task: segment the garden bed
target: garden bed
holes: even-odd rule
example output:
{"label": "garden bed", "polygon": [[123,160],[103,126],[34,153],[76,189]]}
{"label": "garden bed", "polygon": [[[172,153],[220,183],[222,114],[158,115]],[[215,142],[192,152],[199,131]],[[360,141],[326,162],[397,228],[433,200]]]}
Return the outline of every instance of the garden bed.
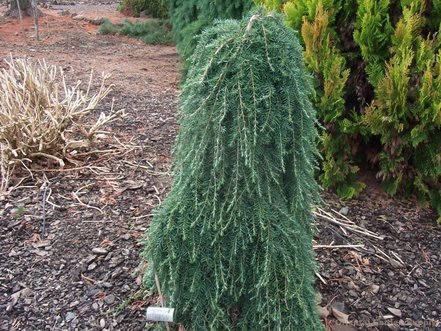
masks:
{"label": "garden bed", "polygon": [[[72,82],[80,79],[87,84],[91,68],[98,75],[103,71],[113,73],[109,83],[115,84],[114,90],[96,112],[109,111],[112,99],[115,109],[125,109],[127,116],[122,120],[111,124],[108,146],[116,151],[110,155],[92,156],[80,166],[69,165],[61,171],[52,171],[42,165],[33,181],[29,178],[19,184],[11,194],[0,197],[0,330],[142,330],[146,322],[144,317],[146,306],[157,304],[156,297],[141,289],[140,258],[140,237],[151,221],[153,209],[164,199],[170,184],[171,149],[178,129],[176,116],[179,73],[178,56],[175,48],[170,46],[150,46],[130,38],[97,34],[98,27],[89,20],[74,19],[76,13],[94,19],[104,17],[123,19],[113,3],[82,2],[81,6],[59,3],[57,9],[43,9],[46,15],[40,19],[40,42],[35,41],[32,19],[28,18],[21,25],[18,20],[0,18],[0,58],[26,56],[32,60],[45,59],[49,64],[61,65]],[[319,217],[317,221],[318,233],[315,239],[316,251],[319,265],[317,287],[321,294],[322,312],[328,325],[336,330],[343,330],[342,322],[348,317],[350,322],[344,329],[434,330],[441,325],[441,228],[435,224],[436,214],[419,207],[415,200],[389,199],[371,179],[371,186],[354,201],[340,201],[333,193],[324,192],[324,211],[336,210],[358,225],[378,235],[381,239],[354,232]],[[343,248],[333,248],[328,245],[351,245]],[[0,13],[5,13],[6,7],[0,3]],[[334,212],[335,217],[345,219]],[[0,67],[7,66],[2,60]]]}

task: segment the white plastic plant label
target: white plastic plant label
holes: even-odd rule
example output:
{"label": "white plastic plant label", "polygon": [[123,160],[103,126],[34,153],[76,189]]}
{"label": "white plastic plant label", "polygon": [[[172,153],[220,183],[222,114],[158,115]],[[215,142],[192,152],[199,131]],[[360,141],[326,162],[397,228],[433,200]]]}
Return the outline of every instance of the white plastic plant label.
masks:
{"label": "white plastic plant label", "polygon": [[174,310],[174,308],[169,308],[163,307],[165,308],[159,307],[148,307],[147,309],[146,316],[147,320],[153,321],[166,322],[173,322]]}

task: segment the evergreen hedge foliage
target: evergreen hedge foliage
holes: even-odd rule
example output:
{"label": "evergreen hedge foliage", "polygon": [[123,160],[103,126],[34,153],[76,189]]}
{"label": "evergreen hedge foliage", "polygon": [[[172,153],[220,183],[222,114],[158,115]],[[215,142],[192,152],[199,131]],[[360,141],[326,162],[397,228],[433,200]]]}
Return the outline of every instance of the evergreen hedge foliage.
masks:
{"label": "evergreen hedge foliage", "polygon": [[214,1],[204,0],[167,0],[169,15],[172,23],[175,41],[180,55],[182,67],[183,77],[182,81],[184,80],[188,68],[186,62],[193,52],[196,46],[197,40],[194,38],[201,33],[204,29],[208,27],[217,19],[241,19],[246,12],[251,9],[253,4],[252,0],[218,0]]}
{"label": "evergreen hedge foliage", "polygon": [[159,44],[166,45],[172,45],[173,41],[171,27],[168,20],[157,19],[153,20],[148,20],[144,22],[131,22],[127,20],[123,23],[112,24],[108,19],[104,19],[103,23],[100,25],[99,32],[101,34],[124,35],[136,38],[146,43],[155,45]]}
{"label": "evergreen hedge foliage", "polygon": [[156,18],[160,18],[164,19],[168,17],[168,11],[167,7],[166,0],[122,0],[119,7],[119,11],[126,14],[131,15],[138,17],[142,11],[146,10],[152,17]]}
{"label": "evergreen hedge foliage", "polygon": [[409,0],[394,1],[384,0],[295,0],[290,1],[264,0],[268,8],[285,11],[287,24],[300,32],[305,46],[305,59],[308,67],[315,75],[316,94],[314,103],[323,126],[321,148],[323,159],[321,180],[325,187],[335,187],[341,196],[349,198],[361,191],[365,185],[357,180],[357,174],[361,166],[374,168],[388,193],[415,193],[422,202],[429,201],[441,216],[441,11],[441,1]]}
{"label": "evergreen hedge foliage", "polygon": [[315,114],[308,96],[312,91],[310,77],[306,74],[301,53],[302,49],[292,30],[283,24],[279,15],[266,15],[261,9],[257,14],[240,21],[234,20],[220,21],[203,33],[192,57],[189,74],[182,87],[179,110],[180,118],[180,130],[174,150],[174,181],[170,192],[154,219],[146,239],[144,256],[151,268],[145,279],[147,283],[152,283],[151,270],[156,270],[168,306],[176,308],[176,320],[191,330],[322,330],[322,325],[316,313],[316,298],[313,285],[315,265],[312,243],[312,203],[318,199],[314,177],[317,136]]}

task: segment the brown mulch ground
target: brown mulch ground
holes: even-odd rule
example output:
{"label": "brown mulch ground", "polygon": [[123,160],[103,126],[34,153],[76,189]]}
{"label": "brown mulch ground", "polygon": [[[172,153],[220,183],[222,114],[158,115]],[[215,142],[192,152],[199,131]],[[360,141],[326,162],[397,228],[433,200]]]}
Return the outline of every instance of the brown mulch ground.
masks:
{"label": "brown mulch ground", "polygon": [[[22,26],[15,20],[0,17],[0,58],[24,56],[34,60],[44,58],[48,63],[62,66],[72,81],[80,79],[86,82],[91,68],[98,74],[104,71],[112,73],[113,92],[96,113],[109,111],[112,97],[115,109],[126,109],[127,117],[110,125],[111,136],[127,147],[127,153],[119,152],[112,157],[92,156],[87,161],[88,168],[45,173],[49,183],[48,190],[43,188],[43,172],[33,180],[27,180],[9,195],[0,197],[0,330],[141,330],[145,328],[145,308],[156,303],[156,298],[140,288],[139,259],[141,248],[138,240],[151,221],[153,208],[163,200],[169,186],[170,151],[177,132],[178,59],[176,48],[169,46],[150,46],[126,37],[97,35],[97,27],[88,21],[72,19],[75,13],[94,18],[107,17],[119,21],[124,17],[115,11],[117,4],[97,1],[85,1],[80,4],[61,3],[51,9],[43,9],[46,15],[40,19],[41,42],[34,41],[32,20],[26,19]],[[324,321],[331,330],[441,330],[441,228],[434,223],[435,215],[430,211],[422,209],[414,201],[387,198],[373,183],[358,199],[342,202],[331,193],[324,192],[325,211],[337,210],[357,224],[381,236],[382,240],[351,232],[319,219],[315,245],[365,245],[348,248],[316,248],[321,280],[317,280]],[[0,1],[0,14],[6,10]],[[112,138],[107,144],[116,146]],[[343,324],[347,317],[350,324]]]}

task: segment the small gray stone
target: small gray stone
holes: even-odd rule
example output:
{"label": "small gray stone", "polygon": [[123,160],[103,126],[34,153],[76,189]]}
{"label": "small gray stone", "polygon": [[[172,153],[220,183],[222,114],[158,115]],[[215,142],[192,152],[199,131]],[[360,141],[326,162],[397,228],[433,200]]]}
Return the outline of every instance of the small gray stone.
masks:
{"label": "small gray stone", "polygon": [[372,284],[370,288],[371,292],[375,294],[377,294],[379,292],[380,288],[381,287],[375,284]]}
{"label": "small gray stone", "polygon": [[342,207],[339,212],[341,214],[345,216],[347,215],[349,211],[348,207],[344,206],[346,207]]}
{"label": "small gray stone", "polygon": [[121,268],[117,268],[112,272],[111,277],[113,279],[117,277],[123,272]]}
{"label": "small gray stone", "polygon": [[98,293],[102,291],[99,288],[93,287],[89,289],[86,293],[87,296],[92,297],[96,295]]}
{"label": "small gray stone", "polygon": [[65,317],[66,322],[70,322],[76,318],[76,314],[72,312],[67,312],[66,316]]}
{"label": "small gray stone", "polygon": [[89,255],[86,259],[86,263],[89,264],[96,260],[97,256],[95,255]]}
{"label": "small gray stone", "polygon": [[97,247],[98,248],[93,248],[92,251],[94,254],[101,255],[107,255],[108,253],[108,251],[107,250],[103,248]]}
{"label": "small gray stone", "polygon": [[114,303],[115,301],[115,296],[112,294],[108,295],[104,298],[104,300],[106,303],[106,304],[110,305]]}
{"label": "small gray stone", "polygon": [[341,312],[345,312],[346,311],[346,307],[344,303],[342,302],[334,301],[332,305],[332,309],[333,308]]}
{"label": "small gray stone", "polygon": [[77,15],[73,17],[72,18],[72,19],[77,20],[86,20],[86,17],[81,15]]}
{"label": "small gray stone", "polygon": [[99,322],[101,328],[104,328],[106,324],[105,320],[102,318],[101,318]]}
{"label": "small gray stone", "polygon": [[70,308],[72,308],[78,305],[80,303],[77,299],[77,301],[71,302],[69,305]]}
{"label": "small gray stone", "polygon": [[98,265],[94,262],[90,264],[87,268],[88,271],[90,271],[94,270],[97,266]]}
{"label": "small gray stone", "polygon": [[357,293],[353,290],[349,290],[349,292],[348,292],[350,296],[355,297],[357,297]]}
{"label": "small gray stone", "polygon": [[99,307],[97,303],[95,301],[92,305],[92,308],[94,311],[98,311]]}
{"label": "small gray stone", "polygon": [[111,268],[113,268],[117,266],[123,262],[123,259],[119,257],[113,257],[110,259],[109,266]]}

